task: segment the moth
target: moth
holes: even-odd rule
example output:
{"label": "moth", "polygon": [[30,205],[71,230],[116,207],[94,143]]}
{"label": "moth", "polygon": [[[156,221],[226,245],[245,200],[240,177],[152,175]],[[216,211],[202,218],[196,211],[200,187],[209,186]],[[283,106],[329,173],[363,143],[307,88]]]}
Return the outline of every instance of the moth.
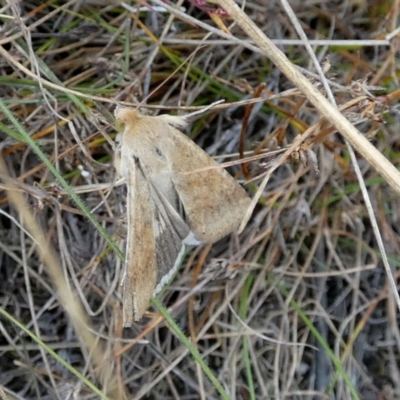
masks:
{"label": "moth", "polygon": [[123,324],[127,327],[141,318],[149,306],[151,297],[159,292],[171,278],[180,264],[186,245],[195,245],[215,242],[235,230],[239,225],[250,203],[250,199],[243,188],[221,167],[212,158],[181,131],[187,126],[187,118],[165,115],[155,117],[142,115],[136,109],[117,107],[115,114],[117,124],[122,125],[125,129],[116,137],[117,144],[114,163],[117,173],[126,180],[127,190],[127,236],[125,270],[123,280]]}

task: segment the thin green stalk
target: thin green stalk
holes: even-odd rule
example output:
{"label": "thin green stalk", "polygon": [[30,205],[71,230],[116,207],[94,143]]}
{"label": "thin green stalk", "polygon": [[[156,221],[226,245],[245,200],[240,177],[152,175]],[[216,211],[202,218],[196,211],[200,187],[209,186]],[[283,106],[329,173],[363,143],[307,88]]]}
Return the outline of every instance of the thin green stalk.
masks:
{"label": "thin green stalk", "polygon": [[200,366],[204,372],[216,389],[220,394],[222,399],[226,400],[230,400],[231,398],[219,382],[213,373],[203,359],[198,351],[193,345],[188,337],[186,337],[170,315],[165,307],[163,307],[161,303],[157,298],[153,298],[153,303],[159,310],[171,328],[192,355],[195,360]]}
{"label": "thin green stalk", "polygon": [[104,393],[90,382],[88,379],[61,357],[57,353],[47,346],[47,344],[40,339],[32,332],[10,314],[1,307],[0,308],[0,314],[17,326],[38,344],[42,348],[58,361],[62,365],[69,371],[79,379],[88,387],[102,399],[107,400],[111,400]]}
{"label": "thin green stalk", "polygon": [[0,108],[22,136],[24,142],[28,144],[55,177],[68,194],[105,239],[110,246],[121,259],[124,260],[124,255],[112,239],[105,230],[99,223],[89,209],[77,194],[73,190],[42,151],[39,146],[30,136],[5,105],[0,98]]}

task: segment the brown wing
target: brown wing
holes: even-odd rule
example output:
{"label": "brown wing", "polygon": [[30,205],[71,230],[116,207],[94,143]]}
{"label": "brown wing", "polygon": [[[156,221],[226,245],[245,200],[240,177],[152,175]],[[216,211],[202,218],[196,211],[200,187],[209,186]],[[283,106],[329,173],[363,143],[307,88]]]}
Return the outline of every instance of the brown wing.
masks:
{"label": "brown wing", "polygon": [[153,216],[154,214],[154,233],[156,246],[157,264],[158,269],[157,280],[157,285],[154,294],[160,291],[164,285],[168,282],[180,264],[184,252],[186,240],[190,235],[190,229],[185,219],[184,210],[174,186],[169,173],[165,174],[150,173],[143,164],[143,171],[149,186],[154,205]]}
{"label": "brown wing", "polygon": [[250,199],[243,188],[221,167],[204,151],[185,135],[170,125],[169,141],[164,143],[163,151],[169,165],[174,186],[180,200],[184,206],[188,223],[197,240],[204,243],[216,241],[236,229],[239,225],[250,203]]}
{"label": "brown wing", "polygon": [[185,239],[189,236],[190,232],[188,225],[184,222],[176,212],[169,207],[169,204],[164,204],[160,201],[154,214],[156,223],[165,228],[158,231],[158,235],[156,237],[156,250],[158,271],[157,278],[157,285],[155,289],[154,294],[158,293],[170,280],[175,272],[176,272],[181,263],[185,248]]}
{"label": "brown wing", "polygon": [[124,326],[131,326],[133,318],[139,320],[148,307],[156,285],[157,277],[157,269],[156,246],[153,230],[153,222],[154,218],[153,211],[154,208],[148,183],[140,167],[138,160],[132,158],[128,170],[127,184],[128,192],[128,202],[127,206],[128,220],[128,233],[126,249],[126,262],[123,292],[123,320]]}
{"label": "brown wing", "polygon": [[156,186],[157,180],[154,175],[150,176],[146,166],[137,158],[133,163],[134,168],[130,168],[128,188],[128,206],[128,226],[132,228],[128,233],[126,256],[127,270],[124,287],[124,326],[130,326],[132,322],[132,316],[138,321],[150,304],[151,297],[161,290],[164,285],[168,283],[180,264],[185,248],[185,240],[190,234],[189,228],[179,212],[178,200],[169,189],[164,194],[166,188],[165,181],[167,177],[163,176],[164,184],[162,188]]}

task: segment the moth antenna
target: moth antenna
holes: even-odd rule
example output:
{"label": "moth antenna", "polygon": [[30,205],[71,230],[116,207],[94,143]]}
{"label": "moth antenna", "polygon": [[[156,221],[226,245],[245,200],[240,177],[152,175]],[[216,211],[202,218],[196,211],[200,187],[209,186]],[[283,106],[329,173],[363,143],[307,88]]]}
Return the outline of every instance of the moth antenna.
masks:
{"label": "moth antenna", "polygon": [[215,107],[215,106],[225,102],[224,98],[220,100],[215,102],[205,107],[200,110],[196,111],[185,116],[185,118],[192,119],[198,115],[202,114]]}
{"label": "moth antenna", "polygon": [[184,116],[174,116],[166,114],[161,115],[156,117],[162,119],[169,124],[180,130],[187,128],[192,119],[193,120],[197,118],[194,118],[204,113],[211,109],[217,105],[222,103],[226,100],[222,99],[207,106],[203,108],[202,109],[186,115]]}
{"label": "moth antenna", "polygon": [[170,125],[171,125],[179,130],[183,130],[187,128],[189,123],[188,119],[187,121],[187,116],[176,116],[165,114],[156,117],[157,119],[161,119],[163,120]]}

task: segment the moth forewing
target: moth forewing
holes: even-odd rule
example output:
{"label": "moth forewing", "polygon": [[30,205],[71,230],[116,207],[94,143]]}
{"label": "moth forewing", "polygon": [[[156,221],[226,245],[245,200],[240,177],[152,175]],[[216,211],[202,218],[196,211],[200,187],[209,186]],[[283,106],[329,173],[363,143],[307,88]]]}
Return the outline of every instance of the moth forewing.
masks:
{"label": "moth forewing", "polygon": [[[206,153],[184,134],[176,129],[169,126],[169,139],[163,148],[169,164],[174,184],[179,197],[184,206],[189,225],[196,239],[203,243],[215,242],[230,233],[238,227],[250,203],[250,199],[245,191],[235,180]],[[207,167],[215,167],[205,169]]]}
{"label": "moth forewing", "polygon": [[153,224],[153,211],[151,194],[148,183],[145,178],[138,164],[134,161],[129,171],[127,183],[128,187],[128,231],[126,249],[126,274],[123,289],[123,320],[124,326],[130,326],[132,323],[132,319],[139,320],[147,309],[154,291],[157,280],[157,268],[156,247]]}

